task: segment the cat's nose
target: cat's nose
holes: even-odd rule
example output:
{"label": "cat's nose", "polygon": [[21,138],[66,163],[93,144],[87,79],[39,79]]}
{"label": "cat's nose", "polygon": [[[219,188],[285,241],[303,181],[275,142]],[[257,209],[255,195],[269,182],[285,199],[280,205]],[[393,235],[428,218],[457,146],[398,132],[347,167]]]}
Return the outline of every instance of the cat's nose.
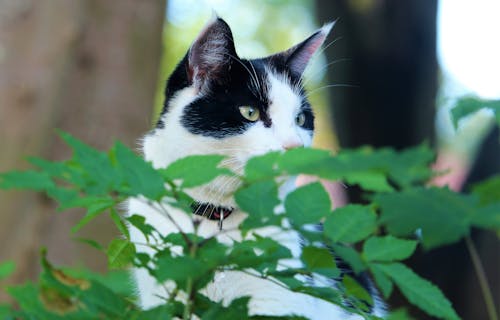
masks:
{"label": "cat's nose", "polygon": [[282,144],[283,149],[288,150],[295,148],[302,147],[303,147],[303,143],[297,140],[289,140],[291,141],[287,141]]}

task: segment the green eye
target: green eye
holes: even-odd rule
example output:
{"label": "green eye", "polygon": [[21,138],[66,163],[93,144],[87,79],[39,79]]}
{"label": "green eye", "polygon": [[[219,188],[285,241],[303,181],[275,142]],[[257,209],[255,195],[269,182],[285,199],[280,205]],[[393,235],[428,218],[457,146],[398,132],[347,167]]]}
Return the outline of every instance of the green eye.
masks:
{"label": "green eye", "polygon": [[305,114],[302,112],[301,112],[296,116],[295,121],[298,126],[303,126],[305,123],[306,117],[305,119]]}
{"label": "green eye", "polygon": [[254,122],[258,120],[260,117],[260,113],[258,109],[250,106],[241,106],[243,107],[239,107],[240,112],[244,118],[245,118],[250,121]]}

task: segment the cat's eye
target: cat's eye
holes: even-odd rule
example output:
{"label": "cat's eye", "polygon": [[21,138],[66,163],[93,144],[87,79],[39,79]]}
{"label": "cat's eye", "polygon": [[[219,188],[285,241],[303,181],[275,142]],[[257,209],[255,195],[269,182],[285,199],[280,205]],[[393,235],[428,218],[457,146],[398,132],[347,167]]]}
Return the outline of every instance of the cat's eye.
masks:
{"label": "cat's eye", "polygon": [[239,107],[240,112],[244,118],[245,118],[250,121],[254,122],[258,120],[260,117],[260,113],[258,109],[250,106],[241,106],[243,107]]}
{"label": "cat's eye", "polygon": [[302,112],[301,112],[296,116],[295,121],[298,126],[303,126],[305,123],[306,118],[304,113]]}

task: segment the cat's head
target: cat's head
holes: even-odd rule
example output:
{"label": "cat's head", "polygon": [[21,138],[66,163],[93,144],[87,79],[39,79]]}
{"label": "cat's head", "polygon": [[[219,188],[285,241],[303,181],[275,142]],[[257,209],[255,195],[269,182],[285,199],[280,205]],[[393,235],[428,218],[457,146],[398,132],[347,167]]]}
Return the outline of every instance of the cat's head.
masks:
{"label": "cat's head", "polygon": [[169,79],[166,87],[164,108],[156,127],[144,140],[144,151],[146,159],[151,160],[156,167],[163,167],[182,157],[197,154],[222,154],[228,156],[226,164],[239,172],[250,157],[271,151],[282,150],[303,146],[311,146],[314,129],[314,116],[302,85],[302,75],[311,57],[320,48],[333,25],[329,24],[318,30],[302,42],[285,51],[264,58],[249,60],[239,58],[236,52],[231,29],[222,18],[215,17],[200,33]]}

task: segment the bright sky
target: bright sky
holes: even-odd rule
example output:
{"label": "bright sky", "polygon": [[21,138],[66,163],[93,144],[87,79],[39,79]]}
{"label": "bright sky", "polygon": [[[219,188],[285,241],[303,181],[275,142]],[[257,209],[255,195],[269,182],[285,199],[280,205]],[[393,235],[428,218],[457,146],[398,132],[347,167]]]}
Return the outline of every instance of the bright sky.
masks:
{"label": "bright sky", "polygon": [[441,0],[439,4],[438,25],[438,58],[445,73],[466,90],[485,98],[500,98],[500,0]]}

